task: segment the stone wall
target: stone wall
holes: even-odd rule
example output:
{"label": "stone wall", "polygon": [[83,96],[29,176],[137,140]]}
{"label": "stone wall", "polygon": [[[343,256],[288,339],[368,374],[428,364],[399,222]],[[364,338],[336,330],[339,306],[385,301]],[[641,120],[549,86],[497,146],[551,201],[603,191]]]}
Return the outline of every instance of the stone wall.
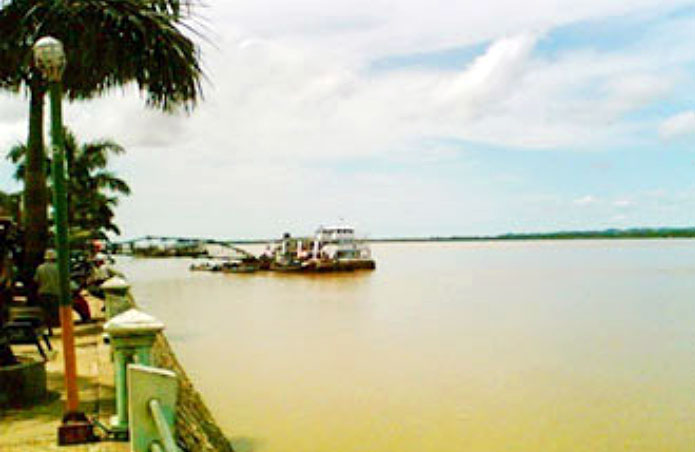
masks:
{"label": "stone wall", "polygon": [[153,348],[153,357],[155,366],[172,370],[179,376],[180,385],[177,409],[176,425],[177,441],[180,447],[185,451],[196,452],[202,451],[234,452],[228,440],[215,422],[211,414],[201,398],[200,394],[196,391],[181,365],[178,361],[166,338],[163,334],[159,334]]}
{"label": "stone wall", "polygon": [[[179,393],[177,406],[176,427],[176,434],[178,446],[185,452],[233,452],[232,446],[216,423],[212,415],[176,357],[174,352],[164,334],[159,333],[152,350],[153,360],[153,366],[168,369],[176,373],[179,379]],[[133,298],[129,297],[132,307],[137,307]]]}

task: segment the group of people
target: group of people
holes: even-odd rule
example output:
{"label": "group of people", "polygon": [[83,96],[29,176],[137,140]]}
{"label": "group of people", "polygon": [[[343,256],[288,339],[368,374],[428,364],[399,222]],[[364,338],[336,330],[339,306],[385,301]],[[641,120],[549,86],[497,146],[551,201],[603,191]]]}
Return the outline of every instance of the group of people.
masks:
{"label": "group of people", "polygon": [[[0,328],[9,319],[9,311],[15,297],[21,295],[26,296],[28,304],[43,307],[48,325],[57,326],[59,322],[60,282],[56,251],[52,249],[45,250],[43,263],[37,267],[33,276],[33,281],[20,278],[18,269],[23,259],[21,233],[11,218],[3,214],[0,207]],[[85,246],[70,264],[70,301],[73,308],[84,322],[92,318],[89,305],[84,297],[87,291],[98,296],[104,295],[99,286],[110,277],[124,275],[110,267],[108,256],[103,253],[103,243],[95,241]]]}
{"label": "group of people", "polygon": [[[54,325],[58,324],[58,310],[60,302],[60,283],[56,252],[52,249],[47,249],[44,255],[44,262],[37,267],[34,278],[37,288],[39,303],[46,313],[50,323]],[[90,271],[82,281],[70,280],[70,294],[73,308],[77,313],[82,321],[88,321],[92,318],[89,305],[82,294],[82,289],[92,293],[98,291],[101,283],[114,276],[123,276],[120,272],[116,271],[109,265],[107,256],[102,253],[96,253],[91,260]]]}

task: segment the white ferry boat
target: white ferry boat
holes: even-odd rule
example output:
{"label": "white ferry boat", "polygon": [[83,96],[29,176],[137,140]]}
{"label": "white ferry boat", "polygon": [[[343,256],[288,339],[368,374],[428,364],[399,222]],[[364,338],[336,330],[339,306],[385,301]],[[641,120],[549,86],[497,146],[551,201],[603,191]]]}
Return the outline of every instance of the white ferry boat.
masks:
{"label": "white ferry boat", "polygon": [[356,239],[354,228],[346,226],[336,226],[332,227],[320,227],[314,237],[291,237],[288,233],[270,249],[267,257],[270,270],[281,271],[346,271],[362,269],[375,269],[376,265],[368,245],[364,242]]}
{"label": "white ferry boat", "polygon": [[342,226],[337,226],[333,227],[321,227],[317,230],[314,242],[313,257],[321,257],[321,253],[330,260],[334,261],[339,267],[344,267],[347,269],[375,269],[375,262],[371,255],[371,251],[367,243],[356,239],[355,232],[352,227]]}

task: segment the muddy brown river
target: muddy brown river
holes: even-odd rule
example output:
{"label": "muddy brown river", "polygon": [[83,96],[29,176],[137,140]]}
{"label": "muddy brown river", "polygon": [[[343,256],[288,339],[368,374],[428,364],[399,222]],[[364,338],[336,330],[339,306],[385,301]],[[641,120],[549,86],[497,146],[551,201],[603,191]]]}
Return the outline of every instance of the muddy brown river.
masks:
{"label": "muddy brown river", "polygon": [[152,259],[120,258],[118,266],[129,276],[139,305],[165,322],[173,346],[222,428],[228,432],[237,451],[349,452],[638,451],[691,451],[695,449],[695,241],[682,240],[570,241],[380,244],[372,246],[377,271],[318,275],[274,274],[218,274],[188,271],[189,259]]}

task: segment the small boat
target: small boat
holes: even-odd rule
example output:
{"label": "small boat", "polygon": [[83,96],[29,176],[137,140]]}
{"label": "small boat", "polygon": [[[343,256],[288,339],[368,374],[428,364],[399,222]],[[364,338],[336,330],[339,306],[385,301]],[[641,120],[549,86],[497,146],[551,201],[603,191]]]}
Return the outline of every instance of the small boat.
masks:
{"label": "small boat", "polygon": [[208,261],[200,263],[194,263],[189,266],[189,271],[219,271],[220,264],[214,262]]}
{"label": "small boat", "polygon": [[240,248],[228,244],[218,243],[209,245],[207,250],[209,258],[200,263],[192,263],[189,268],[192,271],[205,271],[229,273],[250,273],[259,270],[259,260],[250,253]]}
{"label": "small boat", "polygon": [[312,258],[308,260],[303,263],[303,270],[310,272],[327,272],[336,271],[338,268],[338,264],[336,260],[324,257],[322,258]]}
{"label": "small boat", "polygon": [[242,260],[240,261],[234,261],[224,262],[220,267],[220,271],[224,273],[252,273],[257,271],[259,267],[257,262],[248,260]]}

